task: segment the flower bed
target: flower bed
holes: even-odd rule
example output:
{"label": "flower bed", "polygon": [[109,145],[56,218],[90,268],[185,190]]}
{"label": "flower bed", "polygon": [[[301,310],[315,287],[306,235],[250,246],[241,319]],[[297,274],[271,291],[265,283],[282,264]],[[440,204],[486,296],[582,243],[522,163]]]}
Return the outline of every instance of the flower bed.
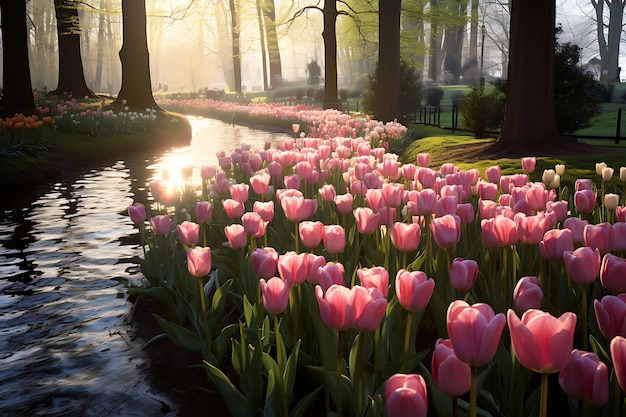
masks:
{"label": "flower bed", "polygon": [[[141,263],[148,285],[128,291],[160,300],[166,313],[156,318],[166,335],[180,347],[201,354],[207,377],[221,394],[233,415],[304,415],[313,403],[339,415],[487,415],[517,416],[547,414],[548,405],[571,415],[619,415],[625,386],[626,325],[626,213],[623,196],[605,187],[615,172],[604,164],[597,164],[598,180],[580,178],[572,191],[560,186],[564,165],[543,172],[541,182],[530,182],[536,159],[522,158],[519,173],[505,176],[497,165],[484,171],[459,169],[452,162],[431,168],[429,154],[419,154],[413,163],[403,163],[382,144],[395,135],[402,141],[403,127],[370,121],[374,129],[357,130],[354,119],[331,112],[280,109],[312,127],[290,140],[260,149],[241,147],[219,155],[219,166],[205,166],[199,171],[201,187],[195,187],[193,168],[185,171],[179,184],[157,179],[149,185],[153,201],[149,207],[136,203],[129,207],[130,218],[140,231],[144,253]],[[305,382],[314,388],[304,393],[296,389]],[[626,168],[620,168],[620,178],[626,185]]]}

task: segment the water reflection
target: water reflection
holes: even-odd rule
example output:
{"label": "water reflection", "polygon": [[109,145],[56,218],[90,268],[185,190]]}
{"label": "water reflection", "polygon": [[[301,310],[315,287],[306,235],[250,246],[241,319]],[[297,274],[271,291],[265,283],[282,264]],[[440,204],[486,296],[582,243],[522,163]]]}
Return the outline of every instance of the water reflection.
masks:
{"label": "water reflection", "polygon": [[59,416],[143,416],[170,415],[175,408],[166,397],[155,392],[146,382],[141,370],[145,365],[145,358],[129,332],[130,304],[127,300],[122,282],[140,283],[141,275],[132,259],[140,253],[137,236],[126,214],[126,207],[136,201],[147,202],[146,184],[166,169],[173,172],[181,166],[193,166],[196,171],[203,165],[216,164],[216,151],[231,149],[244,143],[260,146],[267,140],[280,140],[280,136],[241,127],[233,127],[217,121],[192,117],[193,135],[191,146],[170,151],[160,156],[147,156],[121,161],[85,172],[68,173],[66,178],[51,185],[45,194],[21,202],[2,202],[3,217],[0,221],[0,379],[2,386],[0,397],[0,415]]}

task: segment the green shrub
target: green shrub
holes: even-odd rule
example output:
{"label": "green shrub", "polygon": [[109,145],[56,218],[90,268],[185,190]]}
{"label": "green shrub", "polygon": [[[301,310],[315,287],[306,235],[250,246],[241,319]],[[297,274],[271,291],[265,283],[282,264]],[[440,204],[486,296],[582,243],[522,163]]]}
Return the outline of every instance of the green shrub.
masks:
{"label": "green shrub", "polygon": [[[416,107],[421,101],[422,88],[420,76],[412,65],[408,62],[403,60],[400,66],[400,113],[406,117],[414,113]],[[363,112],[367,114],[373,114],[376,102],[378,63],[376,63],[373,73],[368,76],[368,81],[362,94],[360,99]]]}
{"label": "green shrub", "polygon": [[475,138],[483,138],[488,130],[495,130],[500,128],[504,118],[505,96],[501,89],[495,88],[487,92],[482,84],[474,84],[469,92],[459,100],[460,108],[465,127],[473,132]]}
{"label": "green shrub", "polygon": [[425,91],[425,104],[433,106],[439,106],[442,98],[443,98],[444,92],[443,88],[436,86],[428,87]]}

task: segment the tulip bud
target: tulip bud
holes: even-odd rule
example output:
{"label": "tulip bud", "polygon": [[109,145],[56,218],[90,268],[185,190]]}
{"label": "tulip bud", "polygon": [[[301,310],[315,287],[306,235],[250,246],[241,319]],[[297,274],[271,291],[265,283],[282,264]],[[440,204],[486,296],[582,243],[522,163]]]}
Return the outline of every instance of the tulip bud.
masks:
{"label": "tulip bud", "polygon": [[605,181],[610,181],[612,177],[614,172],[613,168],[607,167],[605,167],[602,171],[602,179]]}
{"label": "tulip bud", "polygon": [[596,172],[599,176],[602,176],[603,169],[607,167],[606,163],[602,162],[595,164]]}
{"label": "tulip bud", "polygon": [[555,167],[555,171],[557,175],[561,176],[564,174],[565,170],[565,165],[563,164],[556,164]]}
{"label": "tulip bud", "polygon": [[626,167],[621,167],[620,170],[620,180],[624,182],[626,182]]}
{"label": "tulip bud", "polygon": [[618,194],[608,193],[609,194],[605,194],[604,204],[606,208],[611,210],[615,210],[619,204],[619,196]]}
{"label": "tulip bud", "polygon": [[545,169],[542,176],[542,182],[548,185],[553,181],[556,174],[554,170],[550,169]]}

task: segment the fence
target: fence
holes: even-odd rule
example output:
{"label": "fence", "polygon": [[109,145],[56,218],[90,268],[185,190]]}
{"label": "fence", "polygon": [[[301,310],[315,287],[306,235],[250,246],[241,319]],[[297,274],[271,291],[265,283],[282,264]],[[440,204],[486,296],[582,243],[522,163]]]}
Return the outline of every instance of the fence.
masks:
{"label": "fence", "polygon": [[[446,129],[462,131],[467,131],[464,127],[459,125],[458,121],[459,115],[459,107],[456,105],[445,106],[445,105],[434,106],[430,105],[421,105],[415,108],[414,117],[414,123],[434,126]],[[613,140],[617,145],[622,141],[626,141],[626,137],[621,135],[622,113],[622,108],[617,109],[615,135],[592,135],[572,134],[571,136],[577,139],[596,140]],[[490,132],[496,134],[499,132]]]}

